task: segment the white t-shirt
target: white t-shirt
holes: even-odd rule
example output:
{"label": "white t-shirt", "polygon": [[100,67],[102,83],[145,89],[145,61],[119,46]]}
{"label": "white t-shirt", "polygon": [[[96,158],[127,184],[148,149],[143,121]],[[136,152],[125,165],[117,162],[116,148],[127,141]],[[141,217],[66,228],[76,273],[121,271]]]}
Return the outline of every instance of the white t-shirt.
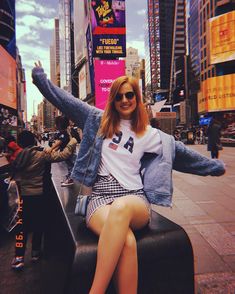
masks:
{"label": "white t-shirt", "polygon": [[103,176],[111,174],[117,179],[121,186],[125,188],[130,190],[134,190],[143,188],[143,186],[139,171],[140,171],[140,160],[145,152],[161,154],[162,150],[162,146],[160,136],[158,130],[149,126],[148,126],[146,131],[144,135],[138,138],[135,133],[131,129],[131,120],[121,120],[120,125],[120,132],[118,135],[114,135],[112,139],[109,138],[104,140],[102,147],[101,162],[99,168],[98,174]]}

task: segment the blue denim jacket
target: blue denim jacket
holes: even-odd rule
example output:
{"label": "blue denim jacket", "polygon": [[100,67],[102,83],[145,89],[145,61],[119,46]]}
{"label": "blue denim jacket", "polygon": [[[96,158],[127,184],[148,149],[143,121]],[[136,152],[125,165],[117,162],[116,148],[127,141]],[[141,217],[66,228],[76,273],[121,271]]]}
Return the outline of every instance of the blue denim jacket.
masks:
{"label": "blue denim jacket", "polygon": [[[52,84],[48,79],[42,68],[35,67],[32,72],[33,82],[38,88],[44,97],[73,121],[83,130],[83,138],[80,145],[80,149],[73,169],[72,176],[75,180],[84,183],[87,187],[92,187],[96,179],[97,174],[101,158],[101,153],[103,137],[97,134],[99,129],[100,124],[103,111],[82,101],[60,88]],[[173,189],[172,178],[172,169],[183,172],[206,176],[207,175],[217,176],[221,175],[226,171],[223,162],[210,159],[188,148],[181,142],[175,141],[173,137],[163,132],[159,131],[161,136],[163,151],[161,155],[157,155],[144,156],[141,161],[141,172],[143,180],[144,190],[149,201],[154,204],[166,206],[171,206]]]}

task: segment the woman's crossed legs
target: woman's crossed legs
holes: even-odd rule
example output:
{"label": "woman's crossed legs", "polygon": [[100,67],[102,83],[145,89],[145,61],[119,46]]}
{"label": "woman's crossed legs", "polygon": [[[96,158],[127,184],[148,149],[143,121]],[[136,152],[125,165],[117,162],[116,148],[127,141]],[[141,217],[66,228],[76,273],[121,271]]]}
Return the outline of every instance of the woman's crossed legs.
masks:
{"label": "woman's crossed legs", "polygon": [[95,275],[90,292],[90,294],[104,294],[109,283],[113,275],[118,294],[119,293],[137,293],[138,273],[138,268],[137,249],[135,237],[132,230],[137,230],[143,228],[149,221],[149,211],[145,203],[141,198],[130,195],[115,199],[115,201],[110,205],[104,206],[96,210],[96,211],[89,221],[88,227],[99,236],[97,255],[97,261]]}

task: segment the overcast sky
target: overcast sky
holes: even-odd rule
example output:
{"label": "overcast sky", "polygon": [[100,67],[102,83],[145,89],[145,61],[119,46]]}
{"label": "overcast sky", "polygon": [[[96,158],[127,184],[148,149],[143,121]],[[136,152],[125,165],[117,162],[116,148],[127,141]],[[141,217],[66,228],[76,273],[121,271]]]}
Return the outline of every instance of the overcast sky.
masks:
{"label": "overcast sky", "polygon": [[[52,37],[54,25],[54,18],[58,16],[58,6],[59,0],[16,0],[16,38],[23,65],[26,71],[28,114],[28,120],[30,119],[33,113],[33,107],[36,113],[37,110],[37,105],[42,100],[42,96],[40,93],[32,83],[31,76],[31,71],[35,61],[41,60],[46,73],[49,75],[50,68],[49,57],[49,49]],[[127,39],[127,47],[131,46],[139,50],[139,54],[143,59],[144,55],[144,36],[145,14],[147,0],[126,0],[126,17]]]}

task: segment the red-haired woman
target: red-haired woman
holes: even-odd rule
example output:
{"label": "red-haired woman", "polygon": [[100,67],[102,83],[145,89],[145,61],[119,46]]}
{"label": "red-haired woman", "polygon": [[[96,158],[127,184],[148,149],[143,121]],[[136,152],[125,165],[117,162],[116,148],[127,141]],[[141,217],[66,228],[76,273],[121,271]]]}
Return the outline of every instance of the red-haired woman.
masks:
{"label": "red-haired woman", "polygon": [[[70,94],[54,85],[47,78],[39,61],[32,72],[33,82],[46,98],[82,129],[83,135],[77,159],[73,170],[72,178],[93,189],[87,209],[86,219],[87,227],[99,236],[96,270],[89,294],[105,293],[112,276],[118,293],[137,293],[138,275],[138,264],[136,240],[133,231],[140,229],[147,225],[150,219],[150,202],[167,206],[171,206],[172,186],[171,172],[174,164],[174,168],[181,171],[204,175],[220,175],[224,173],[224,165],[220,162],[210,160],[188,149],[181,143],[176,145],[172,137],[150,126],[147,113],[141,98],[138,81],[131,77],[123,76],[116,79],[111,86],[109,97],[104,112],[74,97]],[[153,153],[155,159],[150,164],[143,166],[142,160],[144,153]],[[145,166],[143,181],[139,170]]]}

